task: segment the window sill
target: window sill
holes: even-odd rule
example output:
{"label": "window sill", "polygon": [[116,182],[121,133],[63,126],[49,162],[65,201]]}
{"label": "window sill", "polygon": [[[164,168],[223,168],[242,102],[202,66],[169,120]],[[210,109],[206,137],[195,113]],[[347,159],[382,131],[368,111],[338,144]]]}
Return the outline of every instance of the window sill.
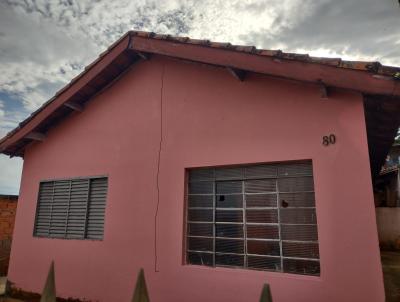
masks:
{"label": "window sill", "polygon": [[222,267],[218,266],[219,267],[213,267],[200,265],[188,264],[183,264],[182,266],[184,270],[199,270],[212,271],[218,273],[227,273],[231,274],[235,272],[236,274],[247,275],[251,275],[263,277],[267,276],[272,278],[283,279],[281,278],[287,279],[291,279],[307,281],[322,282],[323,280],[321,276],[305,275],[288,273],[269,271],[247,269],[247,268]]}

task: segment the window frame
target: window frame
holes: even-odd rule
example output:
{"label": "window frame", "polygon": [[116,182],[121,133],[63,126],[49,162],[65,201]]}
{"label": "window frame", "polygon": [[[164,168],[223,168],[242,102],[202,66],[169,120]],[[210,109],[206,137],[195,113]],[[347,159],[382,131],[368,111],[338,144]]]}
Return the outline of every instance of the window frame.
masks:
{"label": "window frame", "polygon": [[[37,192],[36,202],[35,217],[34,219],[32,236],[35,238],[57,239],[66,240],[82,240],[99,241],[103,241],[105,232],[106,216],[106,212],[107,202],[109,190],[109,174],[103,174],[101,175],[80,176],[70,177],[63,177],[43,179],[39,180]],[[104,195],[104,211],[103,226],[103,230],[101,238],[87,238],[88,221],[88,217],[86,214],[85,221],[84,234],[81,238],[77,237],[68,237],[65,232],[64,237],[60,236],[44,235],[40,235],[36,234],[37,228],[40,197],[40,191],[42,183],[64,181],[87,180],[91,183],[92,181],[98,179],[106,179],[107,183],[107,187],[106,191]],[[87,205],[89,202],[90,186],[89,184],[87,194],[88,194]]]}
{"label": "window frame", "polygon": [[[313,159],[302,159],[298,160],[293,160],[274,162],[267,162],[244,164],[225,165],[221,166],[191,167],[185,169],[185,201],[184,214],[183,265],[198,266],[209,268],[238,268],[244,270],[253,270],[285,274],[293,274],[297,276],[315,277],[319,278],[321,275],[321,263],[320,246],[317,213],[314,165]],[[270,193],[276,196],[276,206],[269,209],[277,211],[278,221],[275,223],[259,223],[266,226],[275,226],[279,232],[277,238],[257,238],[249,237],[247,233],[247,227],[253,223],[248,223],[246,216],[248,209],[246,205],[246,199],[245,182],[253,179],[244,177],[240,179],[229,179],[219,180],[215,174],[218,169],[242,168],[244,170],[249,167],[254,167],[266,165],[276,166],[306,163],[311,166],[311,175],[280,176],[278,170],[276,176],[266,177],[261,179],[265,179],[269,178],[275,180],[276,191]],[[232,237],[232,239],[243,240],[243,253],[236,254],[243,256],[243,265],[236,266],[232,265],[222,265],[216,263],[216,255],[222,252],[217,252],[216,243],[216,239],[230,239],[226,236],[220,238],[217,234],[217,225],[223,223],[216,221],[215,217],[218,209],[217,204],[217,196],[219,195],[216,190],[217,182],[240,181],[242,185],[242,192],[237,194],[243,196],[242,207],[223,210],[241,210],[243,215],[243,221],[236,223],[242,225],[243,231],[242,237]],[[209,169],[214,170],[213,180],[208,180],[213,183],[213,187],[212,200],[212,211],[213,218],[209,223],[212,227],[212,236],[197,236],[200,238],[212,238],[213,242],[212,251],[197,251],[197,253],[203,253],[212,255],[212,265],[191,263],[189,259],[189,239],[196,236],[190,235],[189,228],[191,224],[208,223],[205,221],[191,221],[189,217],[189,210],[194,209],[189,204],[189,196],[197,193],[191,194],[189,187],[191,170]],[[281,217],[281,210],[283,207],[280,200],[280,194],[289,194],[287,193],[300,194],[312,194],[313,198],[313,206],[297,207],[292,207],[292,211],[297,208],[310,209],[314,221],[310,224],[310,229],[315,228],[315,234],[306,234],[303,239],[295,240],[283,239],[282,234],[282,225],[290,225],[290,223],[282,223]],[[300,190],[301,191],[287,192],[281,191],[278,187],[279,178],[311,177],[312,191]],[[279,245],[279,255],[275,256],[271,255],[250,254],[248,251],[248,240],[255,241],[277,242]],[[284,243],[309,244],[315,248],[318,255],[317,257],[307,257],[290,256],[284,255],[283,251]],[[290,261],[293,260],[316,262],[317,273],[313,273],[285,271],[284,266],[284,260]],[[248,256],[258,257],[273,257],[280,260],[280,269],[261,269],[248,266]],[[306,223],[298,223],[298,225],[306,226]],[[231,222],[226,222],[226,224],[236,224]],[[225,195],[234,195],[234,193],[230,193]],[[307,238],[309,235],[313,240]],[[263,207],[264,210],[269,207]],[[262,194],[270,194],[268,193],[259,193]]]}

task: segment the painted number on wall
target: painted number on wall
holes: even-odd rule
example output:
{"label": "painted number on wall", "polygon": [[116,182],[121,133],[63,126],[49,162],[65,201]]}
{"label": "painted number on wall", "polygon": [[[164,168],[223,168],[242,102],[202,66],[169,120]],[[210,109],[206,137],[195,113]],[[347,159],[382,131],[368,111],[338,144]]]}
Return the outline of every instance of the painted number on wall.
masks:
{"label": "painted number on wall", "polygon": [[331,134],[327,136],[323,136],[322,144],[325,146],[329,146],[329,145],[337,143],[336,142],[336,136],[333,134]]}

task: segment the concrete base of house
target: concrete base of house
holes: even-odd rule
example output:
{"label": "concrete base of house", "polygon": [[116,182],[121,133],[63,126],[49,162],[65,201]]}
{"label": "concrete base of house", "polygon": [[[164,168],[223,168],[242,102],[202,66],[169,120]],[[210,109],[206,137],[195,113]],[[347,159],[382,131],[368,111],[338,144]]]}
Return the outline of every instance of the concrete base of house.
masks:
{"label": "concrete base of house", "polygon": [[382,251],[381,254],[382,264],[384,276],[384,281],[386,298],[386,302],[396,302],[400,301],[400,252],[386,251]]}
{"label": "concrete base of house", "polygon": [[[40,302],[41,296],[39,293],[36,293],[25,291],[22,289],[16,288],[12,286],[11,285],[4,296],[0,296],[0,302]],[[75,298],[68,298],[66,299],[57,297],[57,301],[62,302],[91,302],[87,300],[82,300]]]}

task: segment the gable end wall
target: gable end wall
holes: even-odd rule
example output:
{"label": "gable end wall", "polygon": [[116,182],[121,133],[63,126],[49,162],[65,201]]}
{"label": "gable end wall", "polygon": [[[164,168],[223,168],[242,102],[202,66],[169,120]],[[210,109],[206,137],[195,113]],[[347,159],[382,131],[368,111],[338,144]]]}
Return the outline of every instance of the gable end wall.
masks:
{"label": "gable end wall", "polygon": [[[321,99],[318,86],[276,79],[250,73],[244,82],[238,81],[224,69],[153,56],[151,60],[134,65],[125,76],[90,102],[82,113],[75,113],[50,132],[45,142],[32,144],[26,151],[10,266],[9,278],[17,287],[36,292],[42,290],[51,261],[55,261],[57,291],[60,296],[84,298],[93,301],[128,301],[132,295],[137,274],[140,268],[144,268],[151,300],[155,302],[182,301],[228,301],[233,302],[258,301],[264,282],[270,284],[274,300],[278,302],[363,301],[384,302],[384,294],[373,203],[362,97],[357,93],[334,90],[327,100]],[[321,277],[315,277],[236,269],[197,267],[183,264],[185,168],[195,167],[295,160],[313,159],[321,266]],[[32,237],[39,183],[41,179],[108,175],[109,181],[104,241],[46,239]],[[336,144],[326,147],[322,145],[322,136],[332,133],[338,138]],[[157,195],[157,174],[158,168],[160,197],[156,221]],[[155,252],[159,272],[155,272]],[[155,251],[155,232],[158,247]]]}

